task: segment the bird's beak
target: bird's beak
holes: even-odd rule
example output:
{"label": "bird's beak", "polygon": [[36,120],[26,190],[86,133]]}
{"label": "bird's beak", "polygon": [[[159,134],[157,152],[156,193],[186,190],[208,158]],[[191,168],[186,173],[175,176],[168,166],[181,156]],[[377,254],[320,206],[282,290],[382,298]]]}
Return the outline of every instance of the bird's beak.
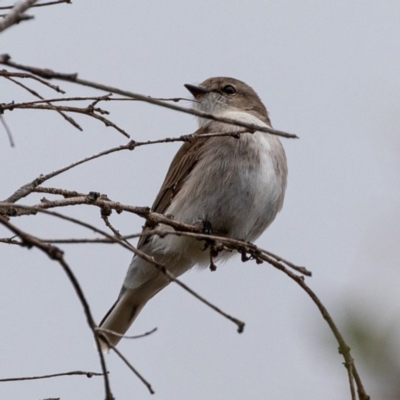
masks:
{"label": "bird's beak", "polygon": [[211,91],[202,87],[189,84],[184,84],[185,88],[190,91],[190,92],[195,98],[198,96],[203,95]]}

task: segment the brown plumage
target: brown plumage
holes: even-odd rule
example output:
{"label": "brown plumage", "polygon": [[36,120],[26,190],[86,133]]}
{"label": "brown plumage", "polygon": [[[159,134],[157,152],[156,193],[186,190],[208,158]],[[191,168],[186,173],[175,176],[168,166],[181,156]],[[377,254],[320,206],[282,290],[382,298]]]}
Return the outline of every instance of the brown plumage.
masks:
{"label": "brown plumage", "polygon": [[[273,220],[282,206],[286,185],[287,170],[285,153],[277,136],[260,132],[249,133],[246,129],[217,121],[199,118],[200,127],[192,141],[183,144],[174,158],[152,207],[155,212],[173,215],[176,220],[190,224],[206,220],[214,230],[227,236],[248,241],[256,240]],[[204,112],[270,128],[267,110],[254,90],[243,82],[232,78],[219,77],[206,80],[199,86],[185,85],[195,98],[194,107]],[[103,328],[122,334],[126,332],[146,303],[169,283],[168,279],[148,262],[135,255],[129,268],[118,299],[99,325]],[[204,242],[183,236],[165,235],[165,237],[153,236],[142,236],[137,247],[166,267],[174,276],[179,276],[195,265],[207,265],[210,256],[204,251]],[[238,139],[230,136],[212,137],[201,137],[207,133],[225,133],[243,131]],[[114,346],[119,342],[120,336],[106,334]],[[160,226],[165,232],[172,231],[172,227]],[[107,344],[102,342],[103,348],[107,350]],[[231,254],[221,254],[226,258]]]}

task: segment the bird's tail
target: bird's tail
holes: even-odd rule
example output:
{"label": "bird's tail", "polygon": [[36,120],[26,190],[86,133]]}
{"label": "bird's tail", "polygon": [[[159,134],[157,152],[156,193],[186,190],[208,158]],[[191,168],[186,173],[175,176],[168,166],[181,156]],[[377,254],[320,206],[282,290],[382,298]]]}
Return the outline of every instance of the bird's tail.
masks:
{"label": "bird's tail", "polygon": [[[103,332],[101,333],[106,336],[111,345],[116,346],[121,339],[121,336],[125,334],[147,302],[149,300],[159,291],[169,283],[164,280],[153,279],[146,282],[137,288],[133,289],[124,289],[118,299],[104,317],[99,326],[102,329],[109,331],[115,332],[117,335],[111,333]],[[100,337],[100,343],[103,351],[109,351],[109,346],[106,341]]]}

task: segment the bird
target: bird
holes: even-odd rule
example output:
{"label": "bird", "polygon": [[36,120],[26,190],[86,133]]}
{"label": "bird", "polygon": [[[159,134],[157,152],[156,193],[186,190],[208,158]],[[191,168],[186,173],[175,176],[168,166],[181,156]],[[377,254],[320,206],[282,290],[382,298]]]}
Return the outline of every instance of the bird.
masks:
{"label": "bird", "polygon": [[[285,151],[277,135],[259,131],[252,132],[248,129],[219,121],[200,117],[198,121],[199,127],[190,140],[182,145],[172,161],[160,190],[150,210],[173,217],[177,221],[193,225],[202,222],[207,229],[221,236],[254,242],[273,221],[283,205],[288,173]],[[99,325],[107,339],[99,337],[103,352],[109,350],[109,344],[116,346],[148,301],[169,284],[170,280],[151,263],[134,254],[118,297]],[[267,109],[253,88],[238,79],[226,77],[212,77],[197,85],[188,84],[184,85],[193,96],[193,109],[209,114],[263,127],[272,128]],[[205,242],[192,237],[169,234],[159,235],[141,235],[137,248],[167,268],[169,272],[178,277],[196,265],[206,268],[210,263],[210,254],[205,248]],[[218,259],[225,260],[231,256],[226,252],[219,255]],[[162,224],[159,228],[170,232],[174,229]]]}

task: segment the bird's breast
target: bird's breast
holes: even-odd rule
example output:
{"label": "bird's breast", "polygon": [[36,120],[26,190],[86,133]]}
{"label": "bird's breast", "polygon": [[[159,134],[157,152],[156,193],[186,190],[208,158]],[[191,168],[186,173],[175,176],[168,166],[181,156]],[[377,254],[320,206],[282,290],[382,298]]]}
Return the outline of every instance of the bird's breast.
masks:
{"label": "bird's breast", "polygon": [[284,151],[278,137],[260,132],[241,134],[240,139],[232,137],[209,138],[203,147],[201,157],[168,209],[168,213],[174,215],[177,220],[192,224],[204,219],[210,222],[214,232],[244,240],[255,240],[273,220],[282,206],[286,183],[286,160]]}

